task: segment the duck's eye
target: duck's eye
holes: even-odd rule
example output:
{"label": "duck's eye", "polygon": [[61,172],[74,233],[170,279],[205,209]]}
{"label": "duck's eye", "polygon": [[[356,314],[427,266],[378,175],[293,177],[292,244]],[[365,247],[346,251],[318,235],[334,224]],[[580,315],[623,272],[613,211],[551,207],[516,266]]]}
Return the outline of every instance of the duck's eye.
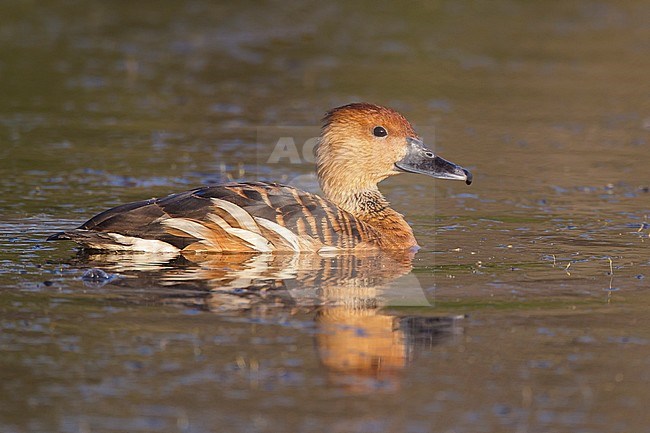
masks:
{"label": "duck's eye", "polygon": [[381,126],[378,126],[373,129],[373,135],[376,137],[384,137],[388,135],[388,134],[385,128]]}

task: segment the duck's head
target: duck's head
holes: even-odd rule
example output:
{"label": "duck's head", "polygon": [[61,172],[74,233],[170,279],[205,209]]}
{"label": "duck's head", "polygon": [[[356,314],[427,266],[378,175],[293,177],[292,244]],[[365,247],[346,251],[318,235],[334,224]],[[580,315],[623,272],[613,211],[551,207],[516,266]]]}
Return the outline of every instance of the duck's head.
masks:
{"label": "duck's head", "polygon": [[390,176],[406,172],[423,174],[442,179],[463,180],[469,185],[472,181],[472,176],[469,171],[440,157],[426,147],[409,122],[399,113],[389,108],[365,103],[354,103],[330,110],[326,115],[318,149],[318,173],[322,188],[327,195],[334,195],[342,188],[360,191],[376,188],[377,183]]}

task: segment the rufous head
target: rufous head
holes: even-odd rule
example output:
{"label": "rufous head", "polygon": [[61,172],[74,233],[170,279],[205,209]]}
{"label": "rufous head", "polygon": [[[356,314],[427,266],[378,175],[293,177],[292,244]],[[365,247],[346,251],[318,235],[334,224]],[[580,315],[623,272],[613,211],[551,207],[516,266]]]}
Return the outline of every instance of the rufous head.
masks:
{"label": "rufous head", "polygon": [[354,103],[333,109],[326,114],[318,150],[318,173],[322,189],[329,198],[336,198],[340,190],[361,191],[376,189],[376,184],[388,177],[405,172],[411,172],[423,174],[438,178],[464,180],[469,185],[473,178],[468,171],[435,155],[433,151],[426,148],[412,126],[404,116],[392,109],[367,103]]}

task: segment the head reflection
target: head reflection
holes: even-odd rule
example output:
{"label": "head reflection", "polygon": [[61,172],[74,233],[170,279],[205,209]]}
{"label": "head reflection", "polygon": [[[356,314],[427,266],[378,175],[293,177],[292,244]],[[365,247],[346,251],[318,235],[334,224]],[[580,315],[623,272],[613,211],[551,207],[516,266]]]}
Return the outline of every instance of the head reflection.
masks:
{"label": "head reflection", "polygon": [[331,381],[353,392],[364,392],[378,390],[394,390],[400,386],[401,373],[424,350],[429,349],[458,330],[455,318],[413,315],[414,306],[420,314],[432,310],[426,299],[412,292],[415,286],[422,295],[418,280],[411,274],[406,274],[377,285],[367,286],[340,286],[325,288],[322,295],[326,302],[317,312],[315,320],[319,330],[315,337],[317,352],[322,365],[326,367]]}

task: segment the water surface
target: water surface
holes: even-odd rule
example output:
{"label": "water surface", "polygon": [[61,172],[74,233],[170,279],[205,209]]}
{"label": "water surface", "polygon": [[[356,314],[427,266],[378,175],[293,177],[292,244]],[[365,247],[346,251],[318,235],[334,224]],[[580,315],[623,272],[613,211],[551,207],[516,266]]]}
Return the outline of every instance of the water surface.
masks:
{"label": "water surface", "polygon": [[[210,2],[4,2],[0,38],[0,428],[4,432],[279,432],[501,432],[623,432],[647,430],[650,369],[649,279],[650,275],[650,173],[648,166],[650,131],[650,8],[644,1],[499,2],[482,5],[468,2],[395,3],[380,9],[374,2],[321,3],[317,2],[215,5]],[[328,108],[360,100],[389,105],[403,112],[437,153],[472,170],[473,186],[408,175],[386,181],[381,188],[412,225],[422,249],[416,256],[349,256],[107,257],[78,254],[72,244],[44,242],[49,234],[75,226],[110,206],[230,179],[268,179],[317,189],[305,144]],[[294,130],[299,161],[268,162],[276,138]]]}

